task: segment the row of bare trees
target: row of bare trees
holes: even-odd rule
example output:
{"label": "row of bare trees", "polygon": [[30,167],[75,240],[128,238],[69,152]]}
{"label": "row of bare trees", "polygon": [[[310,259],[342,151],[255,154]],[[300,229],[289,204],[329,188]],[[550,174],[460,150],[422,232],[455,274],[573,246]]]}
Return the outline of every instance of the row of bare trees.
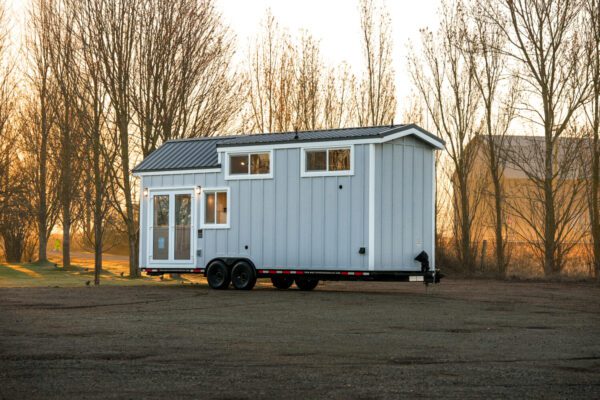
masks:
{"label": "row of bare trees", "polygon": [[[421,50],[413,49],[410,58],[410,71],[430,124],[447,142],[447,169],[452,192],[453,228],[458,259],[472,273],[478,254],[478,237],[481,226],[479,216],[484,201],[491,201],[496,269],[501,274],[505,273],[509,259],[506,249],[506,235],[510,229],[533,249],[546,275],[557,275],[564,269],[567,256],[584,237],[591,237],[593,244],[593,260],[596,276],[600,276],[598,163],[600,155],[598,146],[599,58],[599,29],[600,3],[596,0],[527,0],[483,1],[455,0],[442,3],[440,28],[435,32],[422,30]],[[504,177],[507,168],[517,169],[525,179],[509,192]],[[518,219],[519,223],[509,224],[507,214]],[[509,136],[517,130],[526,138]],[[580,224],[587,216],[589,212],[589,225]],[[481,170],[481,154],[486,168]]]}
{"label": "row of bare trees", "polygon": [[299,38],[295,38],[279,26],[275,18],[268,12],[262,26],[262,31],[249,51],[247,59],[243,66],[242,78],[246,88],[246,100],[244,108],[244,132],[275,132],[337,128],[349,126],[386,125],[393,121],[396,110],[395,77],[392,60],[391,17],[382,5],[371,0],[361,0],[359,4],[363,54],[365,67],[364,76],[358,78],[348,65],[326,66],[322,59],[318,41],[307,32],[303,32]]}
{"label": "row of bare trees", "polygon": [[[365,65],[364,76],[357,77],[347,65],[326,66],[321,56],[318,40],[304,32],[298,40],[278,26],[272,15],[267,14],[261,35],[248,51],[246,62],[234,66],[235,38],[210,0],[32,0],[28,13],[25,42],[15,70],[2,71],[0,86],[0,124],[3,177],[0,188],[0,203],[7,223],[0,221],[0,236],[5,255],[11,261],[20,261],[26,248],[37,247],[37,258],[42,264],[48,260],[47,248],[52,232],[62,232],[63,267],[70,267],[71,241],[76,233],[94,250],[96,279],[99,283],[103,252],[119,241],[128,243],[130,276],[138,274],[138,195],[131,168],[166,140],[238,132],[271,132],[391,123],[396,110],[390,17],[385,8],[372,0],[361,0],[359,4]],[[4,47],[0,47],[4,60],[10,59]],[[5,195],[4,188],[12,191]]]}
{"label": "row of bare trees", "polygon": [[[37,243],[39,262],[47,262],[46,248],[51,233],[58,226],[62,232],[63,266],[70,267],[71,239],[75,231],[94,247],[97,283],[102,263],[102,252],[116,234],[128,239],[130,275],[137,276],[138,209],[136,188],[130,172],[132,166],[166,140],[225,132],[235,124],[235,113],[242,103],[231,65],[234,41],[231,32],[222,22],[213,1],[178,0],[174,1],[76,0],[33,0],[29,10],[23,52],[27,62],[10,62],[10,55],[2,48],[5,63],[18,67],[2,73],[0,108],[3,180],[2,189],[12,189],[0,202],[4,209],[20,203],[25,209],[21,214],[4,212],[7,228],[0,232],[6,257],[11,261],[21,260],[24,251],[10,249],[31,239]],[[26,231],[21,240],[14,239],[16,228]],[[30,235],[34,226],[38,234]],[[17,92],[9,85],[19,86]]]}

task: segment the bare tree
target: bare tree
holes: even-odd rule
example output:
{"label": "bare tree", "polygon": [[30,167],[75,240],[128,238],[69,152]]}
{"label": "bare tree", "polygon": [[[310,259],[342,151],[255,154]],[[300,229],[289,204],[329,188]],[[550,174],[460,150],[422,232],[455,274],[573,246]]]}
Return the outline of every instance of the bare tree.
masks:
{"label": "bare tree", "polygon": [[586,136],[590,141],[589,152],[589,170],[590,184],[586,185],[588,196],[591,232],[593,247],[593,261],[596,278],[600,282],[600,24],[600,0],[586,0],[583,7],[584,17],[584,31],[587,39],[585,43],[585,57],[591,93],[590,100],[584,107],[584,112],[587,121]]}
{"label": "bare tree", "polygon": [[76,92],[73,97],[77,100],[74,104],[76,114],[83,136],[83,146],[81,158],[93,168],[83,168],[83,193],[80,206],[82,233],[94,250],[94,284],[99,285],[102,268],[106,222],[107,216],[111,210],[110,196],[108,188],[112,186],[111,173],[118,152],[108,133],[107,112],[108,101],[106,91],[101,80],[99,59],[91,43],[94,39],[90,31],[90,26],[86,24],[86,10],[77,0],[66,0],[65,5],[74,16],[73,28],[75,32],[77,45],[76,61],[79,67],[79,72],[76,87]]}
{"label": "bare tree", "polygon": [[249,50],[249,56],[245,68],[245,73],[247,85],[247,129],[253,132],[275,132],[288,131],[294,129],[295,117],[293,113],[293,92],[295,77],[294,55],[292,51],[293,47],[290,36],[281,30],[272,14],[268,11],[263,24],[263,31],[256,41],[256,45]]}
{"label": "bare tree", "polygon": [[323,72],[323,65],[320,54],[319,44],[312,36],[305,32],[300,39],[299,48],[296,52],[296,65],[295,88],[294,92],[296,100],[294,105],[295,111],[295,119],[294,128],[301,130],[314,130],[322,127],[322,91],[321,87],[325,78]]}
{"label": "bare tree", "polygon": [[229,127],[240,105],[240,97],[232,73],[233,40],[229,29],[224,26],[212,0],[199,2],[195,0],[145,0],[139,6],[135,42],[134,75],[132,95],[132,103],[136,116],[135,120],[140,134],[142,153],[144,157],[154,150],[159,143],[170,139],[218,134]]}
{"label": "bare tree", "polygon": [[361,18],[360,23],[362,34],[362,43],[366,66],[366,74],[358,89],[356,96],[357,117],[360,125],[383,125],[392,123],[396,112],[396,104],[394,74],[392,58],[391,17],[382,4],[378,8],[372,0],[361,0],[359,5]]}
{"label": "bare tree", "polygon": [[133,200],[134,192],[130,170],[132,166],[132,151],[130,143],[132,116],[131,106],[133,93],[131,80],[134,75],[134,60],[137,22],[139,7],[137,3],[124,0],[86,0],[82,7],[82,20],[88,27],[91,40],[87,41],[98,60],[99,77],[110,99],[111,115],[115,128],[113,138],[114,144],[119,150],[119,157],[111,172],[113,185],[109,188],[113,201],[113,205],[123,219],[128,239],[129,255],[129,273],[131,277],[138,277],[138,228],[136,214],[137,207]]}
{"label": "bare tree", "polygon": [[26,45],[29,60],[29,67],[26,73],[29,85],[34,93],[34,97],[23,112],[22,118],[29,122],[29,130],[22,130],[27,137],[23,141],[24,147],[28,153],[30,162],[35,164],[36,168],[30,179],[34,187],[35,206],[37,217],[38,239],[38,262],[42,263],[47,262],[47,242],[56,220],[56,191],[54,187],[57,180],[50,177],[51,170],[49,156],[53,117],[50,102],[55,88],[51,82],[50,59],[49,53],[51,42],[47,8],[47,2],[43,0],[34,0],[29,11]]}
{"label": "bare tree", "polygon": [[276,132],[296,130],[311,130],[327,128],[339,128],[357,123],[354,99],[357,89],[356,79],[347,64],[343,63],[337,66],[326,66],[322,59],[319,42],[307,32],[303,32],[298,40],[279,27],[273,16],[267,12],[261,35],[255,41],[256,45],[251,46],[245,68],[244,76],[247,88],[244,125],[247,130],[254,132]]}
{"label": "bare tree", "polygon": [[[535,197],[531,203],[531,214],[541,213],[542,221],[532,218],[527,218],[543,247],[541,259],[544,270],[547,275],[559,274],[564,265],[566,226],[575,216],[576,210],[566,205],[572,205],[575,198],[561,198],[560,189],[570,172],[562,170],[573,165],[565,154],[562,161],[557,160],[558,147],[562,137],[568,135],[572,117],[586,99],[589,85],[585,82],[583,49],[578,24],[582,1],[574,0],[503,0],[500,7],[486,7],[487,16],[502,32],[512,46],[507,53],[515,63],[524,86],[527,101],[519,107],[519,113],[522,118],[542,127],[544,138],[543,145],[529,148],[527,153],[518,155],[515,161],[533,181],[542,195]],[[531,150],[542,152],[539,156],[532,157]],[[539,162],[543,164],[543,171],[539,171]],[[541,221],[543,228],[538,230]]]}
{"label": "bare tree", "polygon": [[48,52],[50,67],[57,89],[57,95],[50,100],[56,117],[59,147],[58,158],[60,188],[58,200],[61,206],[61,221],[63,236],[62,246],[63,260],[63,267],[70,267],[71,235],[75,212],[74,208],[79,204],[77,197],[79,192],[72,189],[79,186],[81,175],[81,170],[78,166],[81,158],[82,140],[83,133],[77,113],[78,107],[78,88],[81,74],[79,61],[76,54],[78,44],[75,29],[76,24],[75,11],[68,3],[57,0],[46,1],[43,12],[47,13],[45,18],[48,23],[44,28],[49,30],[49,43]]}
{"label": "bare tree", "polygon": [[[517,86],[516,79],[508,74],[506,53],[507,41],[501,28],[496,24],[489,24],[482,7],[472,1],[469,5],[471,11],[469,16],[470,24],[469,37],[464,49],[466,58],[472,63],[474,70],[480,70],[474,76],[474,82],[481,96],[484,116],[484,134],[481,142],[481,150],[488,168],[492,189],[491,196],[495,245],[496,271],[501,276],[505,275],[508,262],[506,251],[506,223],[504,198],[503,177],[505,166],[505,158],[502,151],[506,146],[508,131],[512,121],[515,117],[515,109],[517,97]],[[499,20],[496,22],[506,24],[506,21]],[[490,7],[494,6],[491,2]]]}
{"label": "bare tree", "polygon": [[473,66],[462,50],[467,40],[465,8],[463,2],[457,2],[454,6],[444,3],[441,9],[441,26],[435,35],[428,31],[422,31],[422,57],[413,50],[409,58],[410,72],[416,89],[420,93],[434,128],[447,142],[447,153],[451,167],[452,175],[448,177],[452,183],[453,193],[454,235],[456,242],[458,259],[469,272],[474,272],[477,252],[473,224],[481,202],[480,172],[473,169],[476,153],[475,146],[467,145],[481,133],[479,112],[481,95],[477,87],[475,75],[479,73]]}
{"label": "bare tree", "polygon": [[346,63],[342,63],[340,66],[329,69],[326,78],[326,82],[322,99],[323,128],[329,129],[340,128],[356,124],[355,108],[352,104],[356,83],[356,78]]}

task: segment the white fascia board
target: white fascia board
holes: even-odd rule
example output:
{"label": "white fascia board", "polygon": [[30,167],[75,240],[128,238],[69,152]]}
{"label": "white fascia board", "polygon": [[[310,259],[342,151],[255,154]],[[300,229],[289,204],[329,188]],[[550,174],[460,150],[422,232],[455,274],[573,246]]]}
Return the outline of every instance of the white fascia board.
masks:
{"label": "white fascia board", "polygon": [[145,172],[134,172],[132,176],[137,176],[141,177],[146,176],[169,175],[188,174],[216,173],[221,172],[221,168],[208,168],[206,169],[200,169],[178,170],[151,171]]}
{"label": "white fascia board", "polygon": [[383,143],[387,142],[404,137],[413,135],[426,142],[430,144],[434,147],[438,149],[443,150],[445,146],[437,140],[424,133],[419,130],[414,128],[409,128],[411,129],[404,130],[387,136],[379,139],[378,143]]}

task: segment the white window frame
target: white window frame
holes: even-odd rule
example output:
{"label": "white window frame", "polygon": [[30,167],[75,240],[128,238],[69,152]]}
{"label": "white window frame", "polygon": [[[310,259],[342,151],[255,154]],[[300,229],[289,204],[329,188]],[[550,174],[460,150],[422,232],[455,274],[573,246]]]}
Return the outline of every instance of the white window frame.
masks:
{"label": "white window frame", "polygon": [[[350,176],[354,175],[354,145],[352,144],[341,146],[323,146],[322,144],[318,146],[305,146],[301,147],[300,162],[300,167],[301,177],[337,176]],[[329,171],[329,150],[339,150],[342,149],[350,149],[350,170],[334,171]],[[306,151],[327,151],[326,160],[326,170],[322,171],[306,171]]]}
{"label": "white window frame", "polygon": [[[225,152],[225,180],[234,180],[257,179],[273,179],[274,162],[273,151],[272,149],[267,149],[265,150],[253,150],[238,152]],[[269,174],[251,174],[250,171],[251,166],[250,163],[250,156],[253,154],[269,154]],[[244,155],[248,156],[248,167],[249,171],[248,174],[230,174],[230,160],[231,156],[238,156],[240,155]]]}
{"label": "white window frame", "polygon": [[[148,196],[144,196],[145,203],[147,204],[147,221],[146,230],[147,234],[146,243],[147,266],[154,266],[191,267],[195,267],[196,263],[196,238],[195,240],[197,207],[196,205],[197,199],[195,192],[195,187],[157,187],[153,188],[148,188]],[[174,215],[171,208],[173,204],[174,210],[174,197],[179,194],[191,194],[191,219],[190,260],[180,259],[178,260],[174,258]],[[167,260],[157,260],[153,259],[153,232],[154,210],[153,195],[169,195],[169,252]]]}
{"label": "white window frame", "polygon": [[[207,188],[202,188],[200,196],[200,229],[229,229],[231,222],[231,204],[230,187],[205,187]],[[205,206],[206,199],[205,197],[207,192],[210,193],[222,192],[226,192],[227,196],[227,224],[219,224],[215,223],[211,224],[206,224],[205,221],[206,204]],[[216,203],[215,208],[216,210]],[[216,201],[216,195],[215,198]]]}

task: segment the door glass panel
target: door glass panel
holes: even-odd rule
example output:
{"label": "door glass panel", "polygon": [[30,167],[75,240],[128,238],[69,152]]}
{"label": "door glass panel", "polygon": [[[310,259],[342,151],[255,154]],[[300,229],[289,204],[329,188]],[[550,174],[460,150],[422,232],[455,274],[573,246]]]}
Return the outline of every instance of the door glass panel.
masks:
{"label": "door glass panel", "polygon": [[153,234],[153,251],[152,255],[154,260],[167,260],[169,253],[169,195],[156,195],[153,197],[154,201],[153,207],[154,211]]}
{"label": "door glass panel", "polygon": [[211,193],[206,193],[205,196],[205,224],[214,224],[215,222],[215,193],[213,192]]}
{"label": "door glass panel", "polygon": [[191,220],[191,194],[179,194],[175,196],[175,233],[174,244],[175,248],[174,257],[177,260],[190,259]]}
{"label": "door glass panel", "polygon": [[227,192],[217,192],[217,224],[227,224]]}

